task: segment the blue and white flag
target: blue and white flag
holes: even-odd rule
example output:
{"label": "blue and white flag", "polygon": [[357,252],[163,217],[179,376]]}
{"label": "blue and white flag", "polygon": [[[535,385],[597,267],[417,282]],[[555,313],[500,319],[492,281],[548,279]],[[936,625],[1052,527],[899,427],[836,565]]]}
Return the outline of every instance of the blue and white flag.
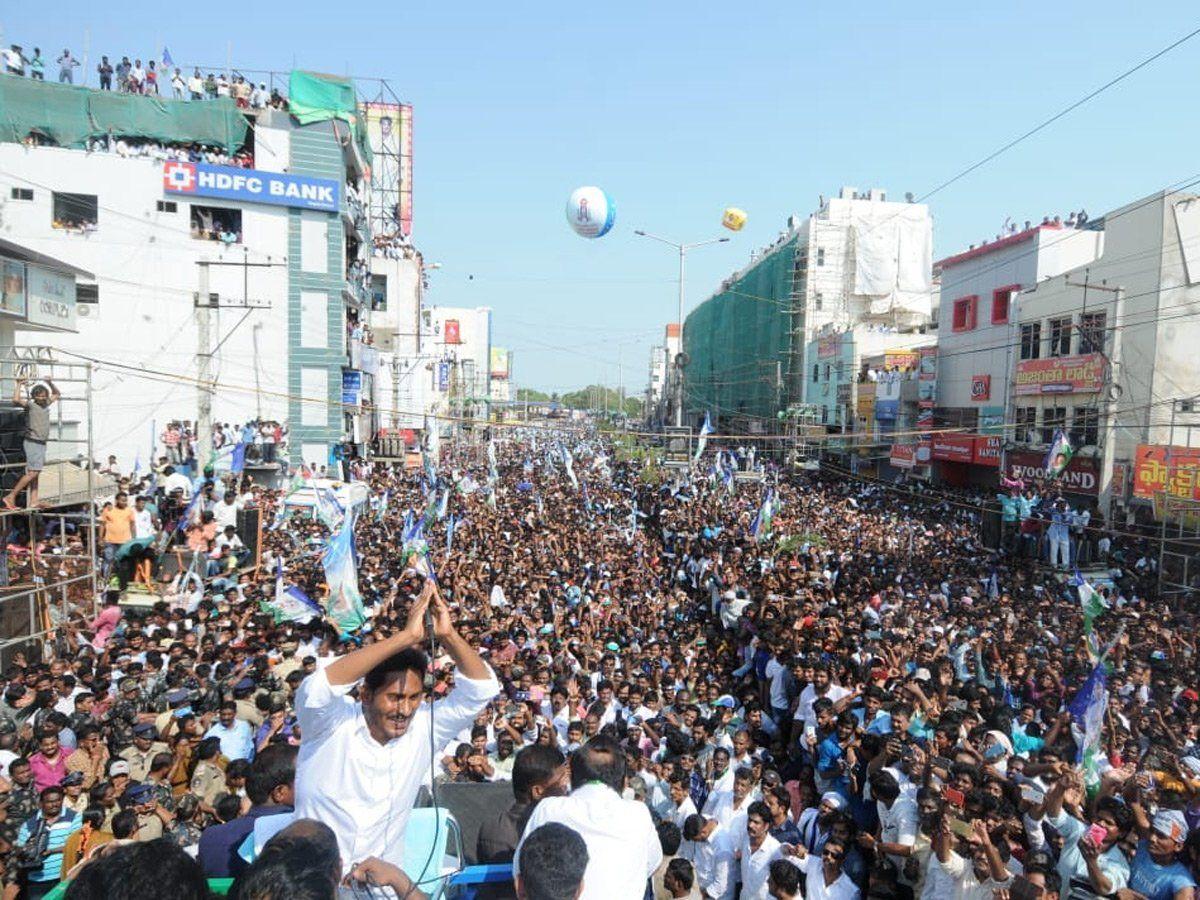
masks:
{"label": "blue and white flag", "polygon": [[713,429],[710,418],[709,412],[706,411],[705,418],[700,431],[694,461],[698,461],[703,453],[707,443],[708,435],[713,433]]}
{"label": "blue and white flag", "polygon": [[776,506],[774,488],[769,488],[762,504],[751,525],[751,532],[756,542],[760,542],[770,537]]}
{"label": "blue and white flag", "polygon": [[243,442],[239,441],[233,449],[231,461],[231,472],[234,474],[240,474],[244,471],[245,465],[247,445]]}
{"label": "blue and white flag", "polygon": [[576,490],[579,490],[579,483],[573,468],[573,458],[571,452],[568,448],[563,447],[562,452],[564,465],[569,481]]}
{"label": "blue and white flag", "polygon": [[1072,727],[1078,748],[1076,762],[1082,766],[1084,773],[1084,782],[1088,792],[1092,792],[1100,785],[1099,767],[1103,754],[1101,739],[1108,698],[1106,682],[1108,672],[1102,660],[1096,665],[1083,686],[1067,706],[1072,718]]}
{"label": "blue and white flag", "polygon": [[1043,463],[1043,468],[1048,478],[1056,479],[1062,476],[1074,455],[1074,451],[1068,438],[1062,430],[1056,430]]}
{"label": "blue and white flag", "polygon": [[174,62],[168,48],[164,45],[161,61],[164,68],[167,67],[174,66]]}
{"label": "blue and white flag", "polygon": [[320,605],[307,596],[298,586],[284,587],[283,569],[281,565],[276,568],[276,588],[274,598],[271,602],[263,601],[262,605],[273,615],[276,624],[287,621],[305,623],[322,616],[323,612]]}
{"label": "blue and white flag", "polygon": [[448,556],[452,552],[453,546],[454,535],[458,522],[454,514],[450,514],[447,519],[446,530],[446,548]]}
{"label": "blue and white flag", "polygon": [[359,628],[367,621],[358,584],[357,568],[355,562],[353,525],[355,516],[350,514],[344,517],[340,528],[330,535],[321,560],[329,590],[329,595],[326,601],[326,612],[343,634],[349,634]]}

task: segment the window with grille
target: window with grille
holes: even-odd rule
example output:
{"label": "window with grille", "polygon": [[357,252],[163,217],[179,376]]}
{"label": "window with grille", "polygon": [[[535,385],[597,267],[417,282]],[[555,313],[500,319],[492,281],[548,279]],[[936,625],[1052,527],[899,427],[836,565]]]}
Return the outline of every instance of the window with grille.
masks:
{"label": "window with grille", "polygon": [[1037,412],[1036,407],[1029,406],[1016,408],[1014,417],[1015,429],[1015,437],[1017,441],[1032,443],[1036,441],[1036,424]]}
{"label": "window with grille", "polygon": [[1071,335],[1072,322],[1070,317],[1049,320],[1050,343],[1049,352],[1050,357],[1058,357],[1070,355]]}
{"label": "window with grille", "polygon": [[1039,321],[1021,326],[1021,337],[1020,356],[1021,360],[1039,359],[1041,354],[1041,325]]}
{"label": "window with grille", "polygon": [[1066,424],[1067,411],[1065,407],[1047,407],[1043,411],[1042,442],[1048,444],[1052,442],[1056,430],[1065,430]]}
{"label": "window with grille", "polygon": [[1105,343],[1106,317],[1106,311],[1081,314],[1079,329],[1079,353],[1083,354],[1103,352]]}
{"label": "window with grille", "polygon": [[1070,434],[1070,439],[1073,447],[1092,446],[1097,446],[1099,442],[1099,420],[1098,409],[1094,407],[1077,407],[1073,412],[1073,419]]}

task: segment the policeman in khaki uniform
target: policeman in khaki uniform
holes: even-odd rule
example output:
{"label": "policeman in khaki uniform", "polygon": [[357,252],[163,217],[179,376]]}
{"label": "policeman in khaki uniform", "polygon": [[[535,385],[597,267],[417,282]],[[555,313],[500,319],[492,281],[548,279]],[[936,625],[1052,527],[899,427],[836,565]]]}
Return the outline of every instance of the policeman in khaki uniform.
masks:
{"label": "policeman in khaki uniform", "polygon": [[158,740],[158,732],[154,723],[144,722],[133,727],[133,745],[120,752],[119,757],[129,763],[131,780],[137,782],[146,782],[154,756],[160,753],[170,753],[169,748],[165,743]]}
{"label": "policeman in khaki uniform", "polygon": [[218,763],[220,751],[220,743],[217,737],[203,739],[195,751],[199,760],[194,770],[189,791],[198,798],[206,812],[212,814],[217,797],[226,791],[226,784],[223,770]]}

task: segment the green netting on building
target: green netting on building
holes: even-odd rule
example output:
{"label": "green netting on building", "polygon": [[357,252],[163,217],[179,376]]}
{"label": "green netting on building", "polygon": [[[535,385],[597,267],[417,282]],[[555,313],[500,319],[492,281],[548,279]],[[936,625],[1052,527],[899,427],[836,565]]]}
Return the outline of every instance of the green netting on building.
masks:
{"label": "green netting on building", "polygon": [[353,80],[334,75],[295,70],[290,73],[288,94],[289,110],[300,125],[333,119],[340,119],[348,123],[361,153],[368,164],[372,162],[372,155],[361,120]]}
{"label": "green netting on building", "polygon": [[790,346],[789,333],[790,300],[796,241],[792,238],[755,265],[723,291],[709,298],[687,317],[683,333],[683,346],[688,358],[685,374],[685,407],[692,413],[712,412],[714,420],[738,416],[773,417],[778,409],[777,363],[786,366]]}
{"label": "green netting on building", "polygon": [[231,154],[243,146],[249,126],[246,118],[229,97],[200,102],[191,102],[112,92],[14,77],[0,77],[0,142],[23,142],[32,134],[55,145],[70,148],[83,148],[90,139],[111,135],[118,138],[139,138],[167,143],[199,143],[221,147]]}

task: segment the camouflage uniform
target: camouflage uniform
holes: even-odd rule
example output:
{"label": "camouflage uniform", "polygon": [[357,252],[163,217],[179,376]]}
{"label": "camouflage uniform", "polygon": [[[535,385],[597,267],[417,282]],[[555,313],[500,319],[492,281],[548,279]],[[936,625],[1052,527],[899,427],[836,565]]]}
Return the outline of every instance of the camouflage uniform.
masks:
{"label": "camouflage uniform", "polygon": [[116,701],[112,707],[104,717],[103,721],[109,730],[109,742],[110,748],[114,754],[118,755],[124,750],[133,745],[133,727],[137,723],[138,712],[136,704],[129,700],[123,698]]}

